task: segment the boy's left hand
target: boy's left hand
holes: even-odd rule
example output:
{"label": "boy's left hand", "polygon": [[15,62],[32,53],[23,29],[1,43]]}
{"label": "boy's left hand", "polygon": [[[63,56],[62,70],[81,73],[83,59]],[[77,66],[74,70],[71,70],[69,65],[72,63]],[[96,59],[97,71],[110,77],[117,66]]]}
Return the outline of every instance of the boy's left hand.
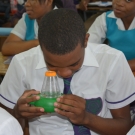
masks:
{"label": "boy's left hand", "polygon": [[56,112],[64,116],[69,118],[69,119],[72,123],[81,125],[85,124],[86,120],[87,120],[87,116],[86,115],[88,114],[85,109],[86,103],[85,99],[82,98],[75,95],[64,95],[58,98],[56,103],[54,103],[54,105],[56,108],[55,107],[55,112]]}

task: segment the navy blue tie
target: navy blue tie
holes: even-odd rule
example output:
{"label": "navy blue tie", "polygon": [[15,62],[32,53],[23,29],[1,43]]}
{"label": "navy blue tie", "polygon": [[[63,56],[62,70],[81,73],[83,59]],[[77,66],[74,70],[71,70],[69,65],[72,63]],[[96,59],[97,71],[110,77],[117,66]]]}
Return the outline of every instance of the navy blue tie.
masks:
{"label": "navy blue tie", "polygon": [[[79,126],[79,125],[72,124],[73,126],[74,131],[74,135],[91,135],[90,130],[83,126]],[[72,94],[70,87],[70,83],[72,79],[72,77],[68,78],[64,78],[63,81],[64,79],[64,90],[63,94]]]}

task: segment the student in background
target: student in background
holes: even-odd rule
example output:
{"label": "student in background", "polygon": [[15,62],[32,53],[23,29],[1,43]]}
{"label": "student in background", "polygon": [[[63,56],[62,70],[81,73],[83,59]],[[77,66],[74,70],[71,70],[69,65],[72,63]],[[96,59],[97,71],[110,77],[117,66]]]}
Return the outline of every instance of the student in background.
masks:
{"label": "student in background", "polygon": [[90,33],[89,42],[96,43],[103,43],[105,40],[106,39],[108,40],[108,44],[112,47],[122,51],[125,55],[132,70],[133,71],[135,71],[135,39],[134,41],[135,35],[135,1],[133,0],[113,0],[113,11],[111,11],[104,13],[98,17],[97,18],[90,28],[89,27],[88,33]]}
{"label": "student in background", "polygon": [[83,11],[86,11],[87,9],[88,4],[90,0],[74,0],[74,4],[76,5],[76,9]]}
{"label": "student in background", "polygon": [[[14,56],[2,83],[1,82],[0,96],[1,94],[0,101],[5,107],[14,112],[14,116],[19,119],[29,119],[29,125],[30,135],[87,135],[125,135],[132,126],[131,118],[129,108],[129,103],[135,100],[134,90],[135,92],[135,81],[132,73],[122,52],[105,45],[87,43],[89,34],[86,34],[83,21],[77,13],[71,10],[65,9],[58,9],[50,12],[42,18],[39,26],[39,30],[38,34],[40,45],[27,51]],[[65,94],[58,98],[55,104],[55,113],[46,114],[44,108],[31,106],[30,107],[29,102],[40,99],[38,95],[42,87],[44,77],[44,73],[48,70],[57,71],[60,92]],[[37,96],[30,96],[35,95]]]}
{"label": "student in background", "polygon": [[[10,17],[9,21],[2,26],[4,27],[14,27],[17,23],[22,17],[23,13],[27,12],[26,11],[24,6],[23,8],[17,11],[17,13]],[[77,11],[75,6],[73,2],[73,0],[61,0],[63,4],[63,8],[66,8],[71,9]],[[22,1],[18,2],[21,3],[21,2]]]}
{"label": "student in background", "polygon": [[14,55],[27,50],[31,48],[35,47],[39,45],[38,37],[38,26],[40,21],[43,16],[52,10],[55,9],[63,7],[61,0],[27,0],[25,3],[26,13],[24,13],[22,18],[19,21],[12,31],[10,35],[8,37],[4,43],[2,47],[2,54],[5,55]]}
{"label": "student in background", "polygon": [[[88,2],[91,0],[82,0],[79,2],[80,1],[70,0],[61,0],[63,4],[63,8],[66,8],[71,9],[77,11],[77,10],[86,11],[87,9]],[[2,26],[4,27],[14,27],[17,23],[22,17],[23,13],[27,12],[26,11],[25,8],[26,7],[20,9],[20,11],[19,9],[17,13],[10,17],[9,21]],[[18,1],[18,3],[21,4],[24,2],[19,0]]]}
{"label": "student in background", "polygon": [[23,132],[21,127],[17,120],[10,114],[5,110],[4,109],[0,107],[0,135],[23,135]]}

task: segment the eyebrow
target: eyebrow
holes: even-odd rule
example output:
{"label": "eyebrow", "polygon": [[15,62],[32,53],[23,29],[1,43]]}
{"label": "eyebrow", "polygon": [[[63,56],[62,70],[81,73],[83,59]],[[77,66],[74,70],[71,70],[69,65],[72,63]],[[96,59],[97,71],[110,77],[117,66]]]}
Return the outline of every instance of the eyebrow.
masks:
{"label": "eyebrow", "polygon": [[[78,64],[81,59],[81,57],[78,61],[73,64],[72,64],[68,66],[73,66]],[[55,66],[45,61],[46,63],[47,64],[53,67],[58,67],[56,66]]]}

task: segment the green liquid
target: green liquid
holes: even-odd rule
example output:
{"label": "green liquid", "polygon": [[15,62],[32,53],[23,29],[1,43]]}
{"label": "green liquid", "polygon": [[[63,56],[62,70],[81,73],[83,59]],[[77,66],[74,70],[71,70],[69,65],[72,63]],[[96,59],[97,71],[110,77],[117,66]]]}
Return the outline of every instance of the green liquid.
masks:
{"label": "green liquid", "polygon": [[35,101],[28,103],[37,107],[40,107],[44,108],[45,112],[49,113],[56,112],[54,110],[55,106],[54,108],[54,103],[55,103],[57,98],[47,98],[40,95],[40,99],[36,101]]}

